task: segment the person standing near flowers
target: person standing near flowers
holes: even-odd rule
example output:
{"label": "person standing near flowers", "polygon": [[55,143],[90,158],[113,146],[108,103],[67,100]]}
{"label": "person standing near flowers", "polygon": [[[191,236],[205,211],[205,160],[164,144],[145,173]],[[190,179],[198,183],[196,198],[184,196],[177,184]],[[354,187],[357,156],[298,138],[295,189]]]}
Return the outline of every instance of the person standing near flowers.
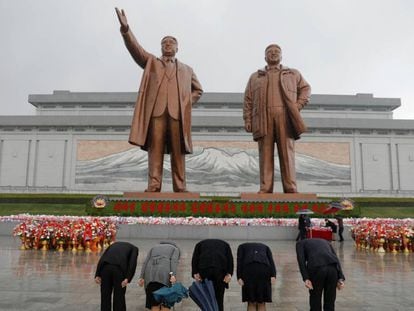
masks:
{"label": "person standing near flowers", "polygon": [[95,282],[101,286],[101,311],[111,311],[111,307],[112,293],[113,295],[113,311],[125,311],[126,309],[125,295],[127,286],[131,281],[135,274],[137,263],[137,259],[139,251],[137,247],[127,242],[115,242],[107,248],[101,257],[98,263],[95,275]]}
{"label": "person standing near flowers", "polygon": [[326,240],[318,238],[312,238],[299,241],[296,245],[297,260],[302,277],[305,284],[305,287],[309,289],[309,293],[310,311],[317,311],[322,310],[322,293],[323,295],[323,311],[335,311],[336,289],[341,290],[344,286],[345,278],[338,258],[330,242]]}
{"label": "person standing near flowers", "polygon": [[335,236],[337,232],[337,225],[330,220],[326,218],[325,219],[325,227],[330,227],[332,231],[332,240],[335,240]]}
{"label": "person standing near flowers", "polygon": [[299,231],[296,241],[306,239],[307,237],[307,233],[311,226],[311,221],[308,215],[304,214],[300,214],[298,220],[298,227]]}
{"label": "person standing near flowers", "polygon": [[339,215],[335,215],[335,217],[334,217],[337,221],[338,225],[338,229],[339,241],[342,242],[344,241],[343,235],[344,227],[343,221],[343,217]]}

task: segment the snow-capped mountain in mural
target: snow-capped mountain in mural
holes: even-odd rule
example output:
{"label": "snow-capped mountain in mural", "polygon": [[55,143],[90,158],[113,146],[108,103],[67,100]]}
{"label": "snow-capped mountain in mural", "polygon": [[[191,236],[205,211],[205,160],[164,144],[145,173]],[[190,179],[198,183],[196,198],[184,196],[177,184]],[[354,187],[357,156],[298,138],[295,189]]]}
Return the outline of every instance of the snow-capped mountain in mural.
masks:
{"label": "snow-capped mountain in mural", "polygon": [[[186,167],[187,183],[190,190],[207,192],[228,191],[257,191],[259,180],[259,166],[257,150],[244,150],[233,148],[206,148],[196,147],[193,154],[186,156]],[[147,153],[137,148],[133,148],[126,151],[114,154],[94,160],[78,161],[76,167],[76,186],[106,190],[117,190],[122,191],[144,189],[147,181]],[[350,166],[337,164],[325,161],[309,156],[301,154],[296,154],[296,162],[297,178],[300,191],[316,191],[317,187],[322,189],[318,192],[324,192],[322,188],[329,187],[330,190],[345,191],[350,188]],[[168,189],[171,182],[171,173],[169,156],[166,156],[164,162],[164,174],[163,189]],[[275,177],[276,182],[281,179],[277,164],[278,160],[276,156],[275,161],[276,168]]]}

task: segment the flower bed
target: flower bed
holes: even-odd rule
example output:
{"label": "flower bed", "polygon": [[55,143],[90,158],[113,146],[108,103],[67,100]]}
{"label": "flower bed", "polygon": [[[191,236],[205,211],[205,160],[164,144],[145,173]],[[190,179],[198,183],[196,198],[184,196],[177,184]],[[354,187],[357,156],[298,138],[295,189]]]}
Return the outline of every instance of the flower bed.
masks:
{"label": "flower bed", "polygon": [[[297,226],[298,224],[297,218],[273,218],[269,217],[265,218],[226,218],[204,217],[189,216],[187,217],[172,217],[150,216],[146,217],[142,216],[137,217],[125,216],[93,217],[63,216],[36,215],[22,214],[17,214],[19,215],[4,216],[0,216],[0,222],[21,222],[38,220],[36,221],[77,221],[78,219],[82,219],[90,221],[93,219],[98,219],[108,221],[118,225],[122,224],[137,225],[185,225],[196,226],[200,225],[217,226]],[[320,218],[312,218],[311,221],[313,226],[324,226],[325,224],[324,220]],[[344,218],[344,225],[351,225],[355,223],[355,219],[351,218]]]}
{"label": "flower bed", "polygon": [[75,251],[97,251],[106,247],[115,240],[116,232],[116,224],[110,220],[97,218],[49,217],[45,216],[35,217],[25,216],[24,221],[15,226],[13,233],[14,236],[19,236],[22,242],[21,249],[41,249],[43,250],[56,249],[60,251],[68,250]]}
{"label": "flower bed", "polygon": [[[285,226],[294,227],[298,225],[297,219],[285,218],[233,218],[187,217],[123,217],[119,216],[103,217],[50,216],[46,215],[36,215],[18,214],[20,215],[4,216],[0,217],[0,222],[21,222],[15,228],[13,234],[22,238],[22,249],[28,249],[33,248],[37,249],[80,250],[85,249],[98,250],[116,239],[116,225],[161,225],[218,226]],[[350,228],[352,236],[358,249],[368,249],[381,252],[397,252],[401,251],[408,252],[414,250],[414,218],[402,219],[380,218],[375,219],[365,218],[344,218],[344,225]],[[311,218],[312,226],[324,227],[325,221],[320,218]]]}
{"label": "flower bed", "polygon": [[273,217],[282,218],[297,218],[296,213],[302,209],[310,209],[317,215],[321,215],[328,207],[328,200],[320,200],[309,202],[272,202],[265,201],[219,200],[214,201],[210,199],[178,201],[179,200],[164,200],[160,201],[154,200],[128,200],[104,199],[97,197],[92,202],[92,204],[86,204],[86,213],[91,216],[124,216],[147,217],[151,216],[170,217],[187,217],[191,216],[195,217],[226,218],[269,218]]}
{"label": "flower bed", "polygon": [[414,251],[414,220],[410,218],[411,219],[369,219],[365,218],[356,221],[351,229],[352,238],[354,239],[356,248],[359,249],[365,249],[380,252],[390,252],[394,253],[401,252],[409,253]]}

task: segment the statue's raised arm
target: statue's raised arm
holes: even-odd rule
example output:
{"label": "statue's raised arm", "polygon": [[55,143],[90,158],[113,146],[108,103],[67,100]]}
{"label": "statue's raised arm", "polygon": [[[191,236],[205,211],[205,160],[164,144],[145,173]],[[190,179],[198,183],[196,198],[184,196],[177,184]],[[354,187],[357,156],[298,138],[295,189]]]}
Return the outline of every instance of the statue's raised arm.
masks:
{"label": "statue's raised arm", "polygon": [[125,33],[126,32],[127,32],[129,27],[128,24],[127,18],[125,13],[123,9],[119,10],[118,8],[115,8],[117,15],[119,21],[121,26],[121,32]]}
{"label": "statue's raised arm", "polygon": [[176,54],[178,50],[178,40],[171,35],[161,38],[161,49],[162,55],[158,57],[146,51],[137,40],[130,28],[124,10],[115,8],[120,25],[120,31],[125,44],[129,52],[135,61],[144,71],[142,76],[130,131],[129,142],[134,145],[139,146],[148,153],[148,186],[145,192],[161,192],[164,158],[164,151],[170,152],[172,183],[174,192],[187,192],[185,173],[185,155],[193,152],[191,133],[191,112],[192,106],[202,95],[202,88],[192,68],[176,59]]}

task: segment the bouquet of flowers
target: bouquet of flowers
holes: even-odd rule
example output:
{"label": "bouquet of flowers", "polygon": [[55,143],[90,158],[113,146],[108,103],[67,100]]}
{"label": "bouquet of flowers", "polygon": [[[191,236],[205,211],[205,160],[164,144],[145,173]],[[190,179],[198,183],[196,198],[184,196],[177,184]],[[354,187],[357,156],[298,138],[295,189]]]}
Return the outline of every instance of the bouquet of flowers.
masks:
{"label": "bouquet of flowers", "polygon": [[[86,244],[94,241],[102,246],[105,240],[113,242],[116,236],[116,225],[110,220],[99,218],[91,218],[91,217],[67,219],[66,217],[59,218],[55,217],[42,217],[38,218],[29,218],[23,222],[16,225],[13,231],[13,236],[19,236],[22,240],[22,249],[34,248],[35,249],[57,249],[59,246],[59,250],[76,248],[80,250],[85,248]],[[96,244],[94,249],[101,249]]]}

